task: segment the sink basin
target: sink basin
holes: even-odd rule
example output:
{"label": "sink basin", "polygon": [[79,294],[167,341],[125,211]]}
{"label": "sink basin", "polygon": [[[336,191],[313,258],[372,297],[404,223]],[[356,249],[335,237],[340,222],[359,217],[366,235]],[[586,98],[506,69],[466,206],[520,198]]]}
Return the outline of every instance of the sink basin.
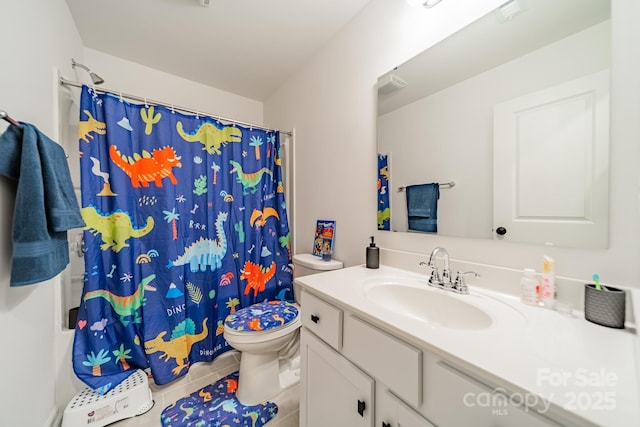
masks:
{"label": "sink basin", "polygon": [[384,309],[418,321],[426,323],[434,327],[441,327],[468,331],[489,329],[494,325],[495,321],[508,316],[506,320],[511,321],[516,317],[522,319],[518,312],[510,307],[489,297],[473,293],[468,295],[459,295],[449,291],[440,290],[427,285],[427,280],[413,277],[386,278],[369,279],[364,282],[363,290],[366,297]]}

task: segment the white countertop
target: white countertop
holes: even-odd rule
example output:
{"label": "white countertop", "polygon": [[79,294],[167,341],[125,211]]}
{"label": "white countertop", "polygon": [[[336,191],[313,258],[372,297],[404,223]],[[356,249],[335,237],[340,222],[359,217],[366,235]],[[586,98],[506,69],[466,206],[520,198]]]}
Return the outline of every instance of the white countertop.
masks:
{"label": "white countertop", "polygon": [[543,308],[527,306],[514,297],[470,286],[471,295],[452,295],[465,301],[481,305],[483,298],[488,301],[487,310],[500,306],[496,311],[519,312],[514,316],[492,315],[493,326],[487,329],[471,331],[448,328],[415,320],[401,314],[387,310],[365,297],[362,281],[383,277],[408,277],[426,281],[426,276],[386,266],[374,269],[358,266],[297,278],[296,282],[309,291],[349,310],[380,327],[390,330],[408,341],[447,358],[473,374],[523,397],[539,408],[551,403],[555,413],[561,407],[568,420],[583,426],[586,419],[594,425],[622,427],[627,426],[640,426],[640,348],[638,336],[631,329],[617,330],[587,322],[581,313],[571,316]]}

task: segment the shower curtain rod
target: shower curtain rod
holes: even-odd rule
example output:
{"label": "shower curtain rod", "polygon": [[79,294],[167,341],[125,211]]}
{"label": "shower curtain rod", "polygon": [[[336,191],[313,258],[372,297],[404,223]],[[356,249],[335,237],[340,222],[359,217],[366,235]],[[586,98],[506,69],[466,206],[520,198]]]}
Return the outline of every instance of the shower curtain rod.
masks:
{"label": "shower curtain rod", "polygon": [[[108,93],[121,96],[120,97],[148,104],[158,105],[188,113],[197,115],[210,116],[220,121],[224,121],[229,123],[241,125],[253,128],[278,131],[282,134],[289,136],[293,135],[292,131],[285,131],[264,126],[211,114],[201,111],[197,111],[190,108],[181,107],[176,105],[130,94],[118,91],[107,89],[98,88],[91,85],[87,85],[97,92]],[[62,77],[58,80],[61,85],[71,86],[81,88],[84,84],[77,82],[68,80]]]}

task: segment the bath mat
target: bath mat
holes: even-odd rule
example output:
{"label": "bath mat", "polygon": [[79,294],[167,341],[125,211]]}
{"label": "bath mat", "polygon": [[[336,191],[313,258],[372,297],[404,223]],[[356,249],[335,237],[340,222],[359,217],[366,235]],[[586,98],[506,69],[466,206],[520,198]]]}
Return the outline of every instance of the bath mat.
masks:
{"label": "bath mat", "polygon": [[238,382],[238,372],[235,372],[185,397],[180,399],[164,409],[161,415],[161,422],[164,427],[194,427],[225,426],[233,427],[237,426],[258,427],[263,426],[276,416],[278,409],[276,404],[268,401],[254,406],[246,406],[239,402],[235,395]]}

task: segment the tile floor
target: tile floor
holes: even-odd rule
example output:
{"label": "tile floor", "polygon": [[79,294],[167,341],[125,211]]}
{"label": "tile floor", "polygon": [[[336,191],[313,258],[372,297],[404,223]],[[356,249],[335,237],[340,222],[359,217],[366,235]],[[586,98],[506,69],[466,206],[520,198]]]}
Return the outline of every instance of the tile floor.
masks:
{"label": "tile floor", "polygon": [[[210,363],[200,363],[193,365],[187,375],[169,385],[159,387],[152,384],[151,389],[155,403],[153,408],[145,414],[111,424],[111,427],[161,427],[160,416],[165,407],[179,399],[239,369],[240,354],[236,351],[229,351]],[[265,426],[272,427],[299,427],[299,386],[297,385],[284,391],[273,399],[279,408],[277,416]]]}

